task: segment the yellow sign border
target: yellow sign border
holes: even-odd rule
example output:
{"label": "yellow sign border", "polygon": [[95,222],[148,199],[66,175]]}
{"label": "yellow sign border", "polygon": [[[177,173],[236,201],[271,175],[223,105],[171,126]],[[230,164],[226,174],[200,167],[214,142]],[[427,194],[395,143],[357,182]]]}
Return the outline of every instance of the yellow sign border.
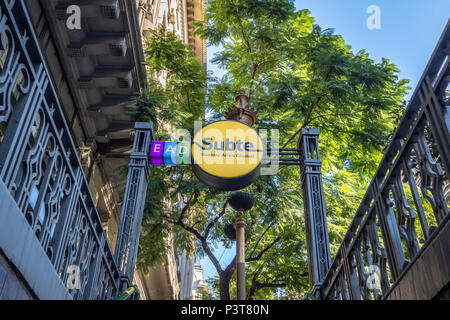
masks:
{"label": "yellow sign border", "polygon": [[[236,179],[247,175],[255,170],[260,166],[264,154],[264,150],[262,147],[261,151],[256,151],[260,155],[257,163],[248,165],[252,167],[249,170],[243,173],[239,173],[239,175],[228,177],[217,175],[217,173],[203,167],[204,164],[200,164],[195,161],[195,153],[194,148],[198,148],[198,146],[195,146],[196,139],[198,135],[202,134],[205,129],[216,124],[225,122],[232,123],[241,127],[246,130],[250,129],[254,132],[257,142],[257,147],[259,146],[264,147],[263,141],[257,131],[253,128],[241,122],[233,120],[220,120],[208,124],[205,126],[195,134],[192,143],[191,153],[193,162],[197,167],[209,175],[223,179]],[[236,164],[229,164],[230,168]],[[207,166],[212,166],[211,164]]]}

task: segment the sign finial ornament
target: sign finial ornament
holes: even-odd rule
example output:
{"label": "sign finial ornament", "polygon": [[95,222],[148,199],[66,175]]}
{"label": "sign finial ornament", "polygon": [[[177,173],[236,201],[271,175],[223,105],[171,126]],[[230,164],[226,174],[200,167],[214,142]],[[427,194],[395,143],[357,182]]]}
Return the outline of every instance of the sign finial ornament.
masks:
{"label": "sign finial ornament", "polygon": [[257,112],[253,109],[248,107],[248,103],[249,97],[242,91],[236,98],[236,106],[233,107],[227,112],[226,117],[229,120],[233,120],[245,123],[246,124],[251,127],[256,123],[257,119]]}

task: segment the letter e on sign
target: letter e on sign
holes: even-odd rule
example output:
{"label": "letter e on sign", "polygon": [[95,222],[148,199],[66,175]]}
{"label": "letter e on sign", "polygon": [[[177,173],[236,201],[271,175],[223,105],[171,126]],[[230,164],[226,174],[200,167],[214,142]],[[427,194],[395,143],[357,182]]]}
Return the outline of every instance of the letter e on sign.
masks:
{"label": "letter e on sign", "polygon": [[161,141],[153,141],[152,144],[150,152],[151,164],[154,165],[162,165],[164,164],[163,159],[164,145],[165,143]]}

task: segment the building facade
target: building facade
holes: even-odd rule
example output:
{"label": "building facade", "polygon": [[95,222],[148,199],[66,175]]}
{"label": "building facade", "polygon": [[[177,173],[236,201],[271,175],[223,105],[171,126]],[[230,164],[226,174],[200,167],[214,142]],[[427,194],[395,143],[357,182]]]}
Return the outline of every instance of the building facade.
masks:
{"label": "building facade", "polygon": [[[186,44],[192,45],[194,55],[195,54],[206,69],[206,41],[192,35],[192,22],[204,19],[205,6],[206,4],[204,0],[138,0],[138,12],[139,22],[144,48],[145,46],[145,41],[152,35],[152,31],[157,30],[161,26],[175,35]],[[173,247],[171,237],[166,240],[170,249],[165,259],[165,263],[162,265],[144,272],[138,271],[139,280],[136,279],[136,283],[142,283],[141,290],[148,299],[186,299],[190,297],[193,283],[194,265],[194,258],[186,254],[186,252],[179,252]],[[164,76],[159,75],[157,80],[164,83]],[[149,77],[155,77],[149,69]]]}
{"label": "building facade", "polygon": [[204,272],[203,268],[199,265],[194,266],[194,280],[192,288],[192,300],[202,300],[202,293],[207,292],[209,292],[209,285],[205,282],[204,277]]}
{"label": "building facade", "polygon": [[[198,16],[203,17],[204,2],[186,1],[71,0],[1,0],[0,5],[0,221],[0,299],[114,299],[120,292],[119,281],[120,273],[114,259],[114,250],[118,233],[124,188],[124,181],[118,171],[127,166],[133,145],[134,124],[129,112],[135,107],[131,97],[147,87],[147,72],[143,54],[142,35],[161,24],[171,27],[187,42],[193,44],[201,59],[205,59],[205,46],[189,35],[189,23]],[[142,297],[150,299],[162,297],[152,293],[153,288],[176,288],[178,284],[174,259],[163,267],[170,284],[159,285],[157,276],[154,284],[136,271],[134,281],[143,289]],[[179,289],[166,295],[171,299],[177,298]]]}

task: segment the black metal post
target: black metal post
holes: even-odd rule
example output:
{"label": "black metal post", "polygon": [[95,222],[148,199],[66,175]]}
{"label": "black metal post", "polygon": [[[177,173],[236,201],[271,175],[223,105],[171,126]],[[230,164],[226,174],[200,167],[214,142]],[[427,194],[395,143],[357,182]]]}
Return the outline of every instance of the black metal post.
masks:
{"label": "black metal post", "polygon": [[145,199],[150,171],[149,160],[149,154],[153,137],[153,127],[151,123],[136,122],[135,127],[135,135],[133,149],[129,166],[128,178],[122,208],[121,218],[114,256],[117,265],[121,274],[120,287],[122,291],[131,285],[132,283],[138,248],[141,225],[145,203]]}
{"label": "black metal post", "polygon": [[320,298],[320,293],[321,285],[331,265],[327,224],[324,196],[321,173],[321,164],[318,144],[319,130],[315,129],[303,128],[298,143],[298,147],[301,151],[303,163],[300,166],[303,196],[306,230],[309,271],[310,284],[312,292],[316,297]]}

